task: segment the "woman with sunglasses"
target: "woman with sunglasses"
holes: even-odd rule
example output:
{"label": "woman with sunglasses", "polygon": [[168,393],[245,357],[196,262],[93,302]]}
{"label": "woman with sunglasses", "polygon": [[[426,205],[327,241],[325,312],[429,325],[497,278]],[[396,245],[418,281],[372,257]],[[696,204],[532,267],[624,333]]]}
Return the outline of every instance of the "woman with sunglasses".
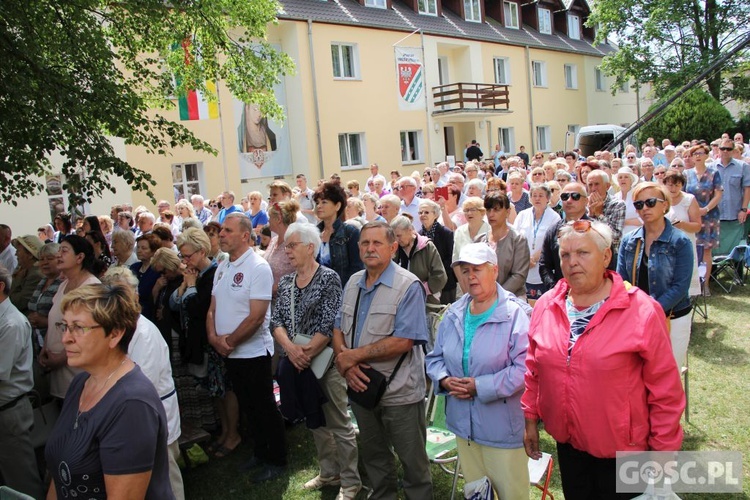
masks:
{"label": "woman with sunglasses", "polygon": [[692,318],[689,291],[695,257],[693,244],[685,234],[673,226],[666,216],[670,208],[671,198],[666,188],[661,184],[647,182],[638,184],[633,191],[634,205],[643,221],[643,227],[626,235],[621,242],[617,264],[617,271],[623,279],[640,288],[660,303],[670,325],[670,333],[672,348],[678,367],[684,366],[690,334]]}
{"label": "woman with sunglasses", "polygon": [[[693,163],[693,168],[689,168],[686,161],[686,168],[684,172],[687,180],[685,191],[693,195],[698,203],[700,216],[702,217],[702,227],[696,236],[696,244],[704,246],[702,262],[706,264],[706,276],[710,276],[712,268],[712,249],[718,247],[720,242],[720,212],[718,206],[722,198],[723,192],[722,179],[716,168],[707,166],[709,148],[704,144],[694,146],[689,149],[688,154]],[[704,284],[704,294],[710,296],[709,279]]]}
{"label": "woman with sunglasses", "polygon": [[612,230],[605,224],[597,221],[577,220],[564,224],[559,232],[559,248],[563,277],[553,289],[540,298],[532,314],[526,360],[525,391],[521,399],[526,425],[524,439],[527,455],[534,460],[541,458],[538,423],[543,418],[545,431],[556,441],[564,498],[620,498],[616,493],[616,453],[623,451],[672,451],[681,449],[683,432],[679,422],[686,401],[676,363],[670,352],[669,338],[662,308],[648,295],[636,287],[627,287],[618,273],[606,269],[611,259]]}
{"label": "woman with sunglasses", "polygon": [[146,498],[175,499],[169,477],[168,454],[168,429],[166,411],[153,384],[127,355],[139,318],[139,305],[131,288],[122,285],[110,286],[94,284],[81,287],[67,295],[60,306],[64,317],[55,325],[62,338],[69,364],[81,373],[74,378],[67,393],[60,415],[46,445],[45,456],[52,482],[47,498],[66,498],[74,492],[89,498]]}

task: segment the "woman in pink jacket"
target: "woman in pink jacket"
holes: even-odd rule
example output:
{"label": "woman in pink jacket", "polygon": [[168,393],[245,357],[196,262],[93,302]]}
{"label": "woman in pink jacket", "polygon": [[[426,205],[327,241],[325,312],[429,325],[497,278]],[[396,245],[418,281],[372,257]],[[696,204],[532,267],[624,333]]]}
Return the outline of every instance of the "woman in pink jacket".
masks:
{"label": "woman in pink jacket", "polygon": [[619,451],[676,451],[680,449],[683,435],[679,420],[684,409],[685,399],[671,347],[663,312],[657,302],[636,287],[627,287],[617,273],[606,270],[611,258],[611,232],[606,225],[595,221],[579,220],[563,225],[559,235],[561,265],[564,278],[537,302],[531,320],[525,379],[526,390],[521,400],[526,422],[524,443],[528,457],[540,459],[538,421],[543,419],[545,430],[556,440],[563,490],[565,498],[580,499],[630,498],[616,493],[615,454]]}

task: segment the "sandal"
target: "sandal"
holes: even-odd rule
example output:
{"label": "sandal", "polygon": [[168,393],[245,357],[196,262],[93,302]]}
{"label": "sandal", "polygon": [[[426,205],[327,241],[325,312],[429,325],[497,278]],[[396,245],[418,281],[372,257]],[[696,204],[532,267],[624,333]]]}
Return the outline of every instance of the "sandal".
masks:
{"label": "sandal", "polygon": [[222,441],[217,440],[213,440],[212,442],[205,447],[205,452],[208,454],[214,454],[222,445]]}
{"label": "sandal", "polygon": [[240,446],[241,442],[240,442],[233,448],[229,448],[223,445],[218,448],[213,454],[215,458],[219,459],[224,458],[232,453]]}

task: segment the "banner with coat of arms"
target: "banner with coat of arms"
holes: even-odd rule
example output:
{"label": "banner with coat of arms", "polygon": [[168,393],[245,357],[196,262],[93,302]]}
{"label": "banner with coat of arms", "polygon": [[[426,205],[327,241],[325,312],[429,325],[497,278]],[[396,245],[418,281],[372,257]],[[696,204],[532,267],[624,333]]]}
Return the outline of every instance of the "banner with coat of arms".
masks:
{"label": "banner with coat of arms", "polygon": [[399,107],[400,110],[425,110],[425,100],[424,82],[425,78],[421,52],[421,48],[416,47],[395,47],[396,70],[398,79]]}

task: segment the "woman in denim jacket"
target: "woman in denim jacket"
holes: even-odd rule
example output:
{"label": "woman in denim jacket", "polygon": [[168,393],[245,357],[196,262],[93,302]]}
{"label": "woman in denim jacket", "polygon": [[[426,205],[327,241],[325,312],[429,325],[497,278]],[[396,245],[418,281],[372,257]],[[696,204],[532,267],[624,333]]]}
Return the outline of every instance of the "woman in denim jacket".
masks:
{"label": "woman in denim jacket", "polygon": [[664,186],[651,182],[637,184],[633,191],[634,205],[645,225],[623,237],[619,250],[617,270],[623,279],[642,289],[659,302],[670,322],[670,334],[672,346],[678,369],[685,364],[691,329],[691,306],[689,298],[689,290],[695,252],[691,242],[687,235],[673,226],[665,216],[670,207],[670,195]]}
{"label": "woman in denim jacket", "polygon": [[341,280],[342,286],[346,284],[351,276],[356,272],[363,269],[363,264],[360,258],[358,243],[360,231],[355,226],[342,222],[342,216],[345,212],[347,198],[343,189],[339,184],[332,182],[326,182],[318,188],[313,196],[313,200],[316,205],[315,212],[319,220],[318,227],[321,233],[322,243],[317,258],[318,263],[336,271]]}

